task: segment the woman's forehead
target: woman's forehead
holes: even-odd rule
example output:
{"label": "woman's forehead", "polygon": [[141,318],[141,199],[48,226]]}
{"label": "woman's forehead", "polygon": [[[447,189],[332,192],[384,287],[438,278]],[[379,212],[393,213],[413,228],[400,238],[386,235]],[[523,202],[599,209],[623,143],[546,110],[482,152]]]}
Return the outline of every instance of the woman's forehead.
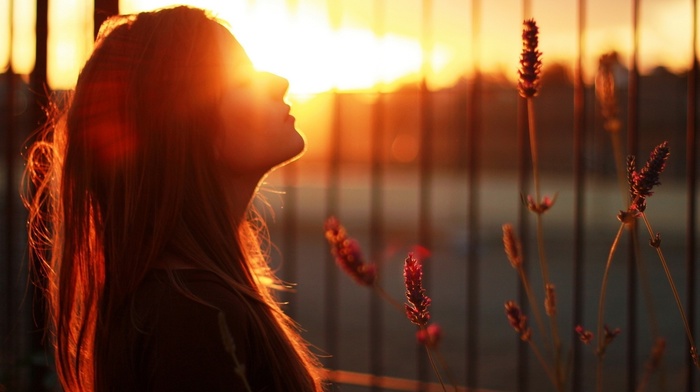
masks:
{"label": "woman's forehead", "polygon": [[214,38],[216,42],[215,48],[217,53],[211,55],[216,58],[212,60],[225,70],[224,76],[231,83],[237,84],[243,79],[247,79],[254,70],[252,62],[242,46],[233,35],[226,27],[219,25]]}
{"label": "woman's forehead", "polygon": [[250,59],[242,46],[229,30],[225,27],[219,24],[215,36],[216,42],[223,61],[232,65],[243,65],[246,63],[251,63]]}

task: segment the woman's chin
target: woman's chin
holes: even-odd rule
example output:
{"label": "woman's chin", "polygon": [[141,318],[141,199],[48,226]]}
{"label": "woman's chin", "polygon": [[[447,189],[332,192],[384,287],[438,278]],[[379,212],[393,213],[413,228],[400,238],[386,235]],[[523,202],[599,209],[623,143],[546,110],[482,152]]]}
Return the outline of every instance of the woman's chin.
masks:
{"label": "woman's chin", "polygon": [[292,156],[281,164],[282,165],[292,162],[298,159],[306,153],[308,147],[306,141],[306,137],[303,132],[296,130],[298,139],[295,144],[295,148],[289,150],[293,151]]}
{"label": "woman's chin", "polygon": [[273,167],[271,170],[274,170],[280,167],[284,166],[297,160],[301,158],[305,153],[307,149],[306,144],[304,143],[300,150],[297,153],[297,154]]}

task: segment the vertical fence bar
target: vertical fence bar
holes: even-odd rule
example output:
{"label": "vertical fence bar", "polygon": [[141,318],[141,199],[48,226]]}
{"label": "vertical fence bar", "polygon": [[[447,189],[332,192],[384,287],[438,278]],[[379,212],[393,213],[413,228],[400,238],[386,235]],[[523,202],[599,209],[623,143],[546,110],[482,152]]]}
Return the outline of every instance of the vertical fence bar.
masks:
{"label": "vertical fence bar", "polygon": [[[688,73],[687,102],[686,158],[687,205],[686,218],[686,278],[687,296],[686,313],[690,331],[695,331],[696,284],[695,277],[696,271],[695,250],[696,228],[697,164],[697,97],[698,93],[697,88],[698,67],[697,52],[697,0],[692,0],[692,52],[692,64]],[[690,353],[690,347],[689,341],[686,346],[686,390],[690,392],[695,390],[695,368]]]}
{"label": "vertical fence bar", "polygon": [[[296,164],[286,165],[283,169],[283,177],[285,193],[285,199],[283,213],[282,244],[284,251],[284,262],[285,280],[294,283],[298,281],[298,219],[299,215],[298,206],[298,168]],[[287,306],[286,311],[292,319],[296,319],[298,301],[291,300],[287,300]],[[295,14],[297,5],[297,1],[287,0],[287,7],[290,13]],[[287,294],[288,298],[292,297]]]}
{"label": "vertical fence bar", "polygon": [[[298,171],[296,165],[290,165],[284,168],[285,200],[283,214],[282,241],[283,249],[285,250],[284,257],[285,280],[293,283],[297,282],[298,254],[298,238],[297,234],[298,226],[298,212],[297,201]],[[297,311],[297,301],[287,301],[289,304],[286,311],[291,318],[295,319]]]}
{"label": "vertical fence bar", "polygon": [[[331,256],[327,256],[328,262],[325,263],[324,284],[324,292],[325,302],[324,306],[325,318],[325,350],[333,355],[327,357],[327,367],[332,370],[337,369],[338,347],[338,310],[339,304],[338,281],[338,274]],[[332,95],[333,103],[332,122],[330,139],[329,164],[327,179],[326,208],[326,216],[336,215],[338,211],[339,200],[340,152],[340,142],[341,124],[339,118],[341,106],[339,93],[333,90]]]}
{"label": "vertical fence bar", "polygon": [[[325,318],[325,350],[331,354],[327,359],[326,367],[332,371],[337,369],[339,352],[338,347],[339,292],[338,283],[338,272],[330,255],[326,263],[324,278],[324,296],[326,301],[324,306]],[[342,121],[341,120],[341,96],[335,86],[332,92],[333,105],[328,164],[326,203],[327,207],[326,216],[337,215],[339,203],[340,169]],[[328,0],[327,4],[331,25],[335,31],[339,30],[342,15],[339,0]]]}
{"label": "vertical fence bar", "polygon": [[[572,320],[574,326],[581,325],[583,321],[584,265],[585,224],[584,220],[585,212],[585,163],[584,159],[586,122],[586,103],[585,84],[583,78],[584,37],[586,22],[586,0],[578,0],[577,5],[578,20],[577,31],[577,55],[574,70],[574,143],[573,159],[574,171],[574,221],[573,268],[573,305]],[[581,341],[572,333],[572,345],[573,351],[571,385],[572,391],[577,392],[582,391],[582,366]]]}
{"label": "vertical fence bar", "polygon": [[473,84],[469,101],[467,125],[467,173],[468,177],[467,226],[467,274],[466,278],[467,286],[466,317],[466,386],[478,386],[478,374],[477,370],[478,356],[479,274],[479,249],[480,239],[479,192],[480,187],[479,168],[479,148],[481,136],[481,111],[482,89],[481,60],[481,0],[472,0],[472,31],[471,40],[472,46],[473,68],[472,74]]}
{"label": "vertical fence bar", "polygon": [[[14,1],[10,0],[7,22],[9,26],[8,42],[10,55],[8,63],[8,68],[4,75],[6,82],[5,98],[6,100],[3,137],[5,145],[5,215],[3,220],[5,233],[4,271],[5,289],[2,307],[4,308],[5,319],[2,324],[2,330],[3,336],[10,336],[13,323],[16,319],[15,288],[13,284],[15,255],[14,246],[16,242],[14,213],[15,183],[14,177],[15,169],[15,134],[20,126],[16,123],[15,108],[15,97],[17,85],[12,63],[13,39],[13,27]],[[6,339],[2,346],[7,350],[0,357],[4,362],[3,367],[15,367],[19,356],[17,339]],[[16,379],[16,369],[5,369],[9,379]]]}
{"label": "vertical fence bar", "polygon": [[[376,86],[375,100],[372,109],[371,142],[371,178],[370,211],[369,215],[370,223],[370,248],[371,260],[376,262],[378,276],[382,276],[382,259],[384,236],[384,223],[382,214],[384,197],[383,192],[384,173],[383,168],[384,162],[383,158],[385,118],[385,106],[383,85],[380,81]],[[370,371],[373,376],[379,376],[383,375],[383,314],[382,301],[376,296],[370,296],[370,329],[369,333]],[[385,36],[385,0],[374,0],[374,23],[373,28],[376,40]],[[372,387],[372,391],[376,392],[381,390],[374,381]]]}
{"label": "vertical fence bar", "polygon": [[[628,281],[627,290],[627,327],[628,331],[627,336],[627,390],[631,392],[635,389],[636,382],[637,328],[637,268],[635,247],[638,234],[636,221],[629,232],[628,262],[627,277]],[[637,155],[638,149],[638,129],[639,95],[638,87],[639,83],[638,55],[639,41],[639,0],[632,0],[632,31],[633,39],[631,51],[631,64],[629,73],[628,92],[628,120],[627,151],[628,155]]]}
{"label": "vertical fence bar", "polygon": [[[43,110],[47,102],[47,97],[41,94],[47,89],[47,65],[48,43],[48,0],[37,0],[35,64],[34,68],[30,75],[30,87],[32,92],[36,94],[34,103],[31,107],[31,126],[37,126],[44,123],[46,119]],[[33,296],[30,303],[33,307],[32,315],[33,331],[30,338],[32,354],[45,352],[43,335],[45,324],[44,297],[40,289],[35,289],[30,292]],[[37,361],[32,368],[32,386],[33,390],[45,390],[43,382],[49,370],[48,364]]]}
{"label": "vertical fence bar", "polygon": [[[298,169],[296,164],[292,164],[284,167],[283,177],[285,193],[285,197],[283,213],[282,244],[284,251],[284,262],[285,280],[294,283],[298,282],[298,238],[297,231],[299,230],[298,223]],[[297,313],[297,305],[298,301],[289,300],[286,310],[290,317],[294,319]]]}
{"label": "vertical fence bar", "polygon": [[[518,188],[521,194],[526,194],[529,187],[529,178],[530,174],[529,165],[529,155],[530,151],[528,133],[528,120],[525,99],[518,95],[517,101],[518,105],[517,110],[517,140],[518,162]],[[528,371],[529,365],[528,348],[526,343],[522,342],[520,338],[516,338],[517,344],[517,392],[525,392],[529,391],[529,376]],[[518,211],[518,233],[522,243],[523,265],[526,274],[529,273],[529,263],[527,262],[529,247],[529,232],[527,228],[529,217],[527,208],[521,202]],[[528,312],[528,302],[522,281],[518,280],[518,300],[524,312]],[[532,17],[531,5],[531,0],[522,0],[523,20],[528,19]]]}
{"label": "vertical fence bar", "polygon": [[[432,246],[431,235],[432,228],[431,223],[431,195],[433,146],[432,139],[433,118],[431,93],[428,84],[428,79],[431,70],[432,40],[432,0],[422,0],[422,26],[421,39],[423,60],[421,71],[420,94],[420,124],[419,201],[418,238],[420,245],[430,250]],[[425,348],[418,345],[417,368],[418,379],[424,382],[428,380],[427,367],[427,359]],[[427,255],[423,260],[424,278],[424,286],[429,288],[432,269],[429,261],[431,256]]]}
{"label": "vertical fence bar", "polygon": [[[518,115],[517,126],[518,171],[517,176],[518,188],[521,194],[526,194],[529,186],[528,181],[530,174],[528,166],[528,150],[529,148],[527,130],[527,119],[526,103],[524,98],[518,97],[518,101],[517,113]],[[515,341],[517,345],[517,392],[525,392],[529,391],[529,377],[528,370],[529,366],[528,347],[518,336]],[[529,264],[527,261],[529,253],[529,234],[527,227],[529,221],[528,216],[528,210],[520,203],[518,210],[518,235],[521,239],[523,259],[522,267],[528,274]],[[518,279],[518,301],[524,313],[528,312],[529,306],[523,283]]]}

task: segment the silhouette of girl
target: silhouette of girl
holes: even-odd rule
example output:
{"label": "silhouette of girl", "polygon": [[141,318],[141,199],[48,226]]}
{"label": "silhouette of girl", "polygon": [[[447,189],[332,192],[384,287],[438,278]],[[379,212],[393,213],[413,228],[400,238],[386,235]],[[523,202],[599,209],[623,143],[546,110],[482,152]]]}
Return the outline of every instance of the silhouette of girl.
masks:
{"label": "silhouette of girl", "polygon": [[250,203],[267,172],[298,157],[306,146],[283,99],[289,83],[281,77],[255,71],[246,53],[224,25],[204,11],[186,6],[111,18],[101,28],[93,53],[83,68],[71,97],[53,116],[29,152],[26,179],[33,189],[24,196],[30,212],[29,239],[34,256],[35,275],[45,280],[50,337],[54,345],[57,372],[66,391],[322,391],[318,362],[298,334],[295,325],[281,310],[270,291],[277,282],[260,247],[266,229]]}

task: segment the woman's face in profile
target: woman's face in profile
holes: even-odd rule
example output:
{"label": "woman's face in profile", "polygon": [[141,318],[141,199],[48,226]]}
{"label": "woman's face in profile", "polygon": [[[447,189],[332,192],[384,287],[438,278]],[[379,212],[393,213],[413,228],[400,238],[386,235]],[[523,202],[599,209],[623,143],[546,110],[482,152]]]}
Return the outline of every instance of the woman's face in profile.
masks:
{"label": "woman's face in profile", "polygon": [[[230,67],[229,73],[221,98],[219,112],[222,119],[224,132],[220,145],[215,146],[217,154],[222,163],[233,173],[266,172],[273,168],[298,156],[304,151],[305,145],[304,139],[295,128],[295,119],[289,113],[290,107],[284,100],[289,85],[287,80],[271,73],[254,71],[249,58],[229,33],[228,41],[234,46],[236,60]],[[224,49],[223,54],[230,53],[230,49]]]}

